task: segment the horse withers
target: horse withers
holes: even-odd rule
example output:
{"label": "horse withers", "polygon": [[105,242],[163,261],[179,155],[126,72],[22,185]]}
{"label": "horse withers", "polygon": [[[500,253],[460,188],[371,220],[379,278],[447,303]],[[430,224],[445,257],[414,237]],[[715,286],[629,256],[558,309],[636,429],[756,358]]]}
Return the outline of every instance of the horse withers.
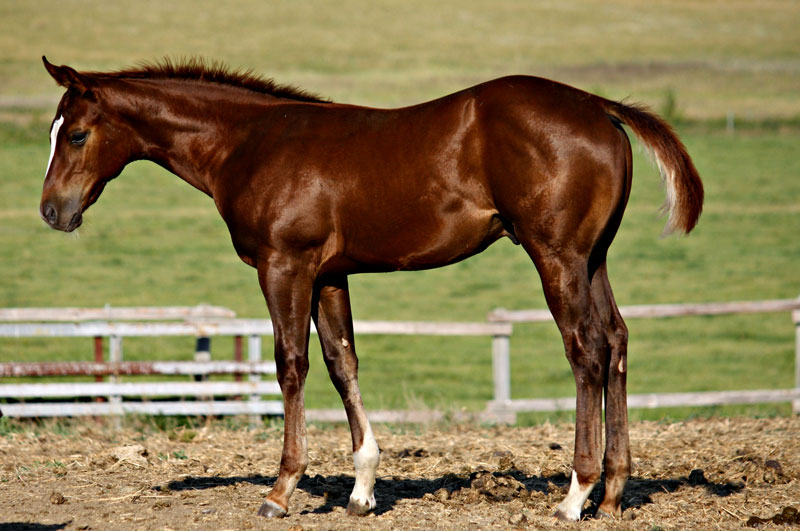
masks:
{"label": "horse withers", "polygon": [[[375,508],[374,483],[380,456],[359,392],[348,282],[349,274],[440,267],[474,255],[504,236],[521,245],[540,274],[547,303],[562,334],[566,355],[575,376],[577,396],[574,461],[570,490],[554,513],[563,520],[578,520],[590,492],[605,470],[605,493],[597,514],[620,516],[623,487],[631,471],[626,398],[627,330],[614,301],[606,270],[606,254],[620,224],[631,188],[632,157],[624,123],[653,154],[666,186],[667,232],[693,230],[702,209],[703,186],[688,153],[669,125],[643,107],[614,102],[550,80],[524,76],[502,77],[423,104],[396,109],[379,109],[334,103],[253,75],[197,60],[175,65],[169,61],[116,72],[81,72],[43,60],[48,73],[65,89],[50,130],[51,147],[39,212],[50,227],[69,232],[80,226],[85,211],[129,162],[142,159],[156,162],[211,197],[229,229],[234,248],[243,261],[256,269],[274,328],[275,357],[285,412],[284,443],[278,478],[258,513],[271,518],[286,515],[291,495],[308,464],[304,406],[310,321],[316,323],[328,372],[343,401],[351,431],[356,480],[347,509],[350,514],[364,514]],[[605,446],[602,452],[602,403],[605,395]]]}

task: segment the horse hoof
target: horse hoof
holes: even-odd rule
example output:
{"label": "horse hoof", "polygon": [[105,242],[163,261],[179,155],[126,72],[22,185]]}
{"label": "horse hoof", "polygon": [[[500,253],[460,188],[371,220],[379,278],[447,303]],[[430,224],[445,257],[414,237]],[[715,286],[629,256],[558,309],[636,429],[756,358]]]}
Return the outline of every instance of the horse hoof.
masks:
{"label": "horse hoof", "polygon": [[267,499],[262,505],[258,511],[257,515],[267,518],[281,518],[287,515],[287,511],[275,503]]}
{"label": "horse hoof", "polygon": [[619,518],[623,515],[620,509],[610,511],[601,507],[596,510],[595,517],[597,519],[614,519]]}
{"label": "horse hoof", "polygon": [[362,503],[356,500],[351,498],[349,501],[347,508],[347,514],[353,516],[362,516],[366,515],[370,512],[372,508],[368,504]]}
{"label": "horse hoof", "polygon": [[571,517],[565,512],[559,509],[553,514],[553,518],[558,521],[565,522],[574,522],[580,519]]}

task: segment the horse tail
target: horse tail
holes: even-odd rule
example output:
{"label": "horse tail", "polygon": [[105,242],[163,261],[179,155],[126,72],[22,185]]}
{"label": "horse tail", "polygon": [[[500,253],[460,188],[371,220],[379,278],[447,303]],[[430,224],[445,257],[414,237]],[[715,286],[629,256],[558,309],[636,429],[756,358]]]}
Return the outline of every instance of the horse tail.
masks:
{"label": "horse tail", "polygon": [[602,99],[602,105],[606,113],[630,127],[652,156],[660,172],[666,191],[666,199],[661,211],[669,213],[667,224],[664,230],[665,235],[677,231],[688,233],[695,227],[702,210],[704,194],[702,181],[685,147],[669,124],[649,110],[646,106],[639,104],[625,104]]}

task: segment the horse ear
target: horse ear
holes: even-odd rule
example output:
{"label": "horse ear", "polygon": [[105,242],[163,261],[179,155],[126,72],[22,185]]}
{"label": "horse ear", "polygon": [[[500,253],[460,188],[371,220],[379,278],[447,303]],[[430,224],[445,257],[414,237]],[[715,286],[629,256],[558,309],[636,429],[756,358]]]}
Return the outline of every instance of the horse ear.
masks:
{"label": "horse ear", "polygon": [[46,69],[59,85],[68,88],[74,88],[83,93],[87,92],[89,88],[84,77],[72,68],[66,65],[57,66],[52,64],[47,60],[46,56],[41,56]]}

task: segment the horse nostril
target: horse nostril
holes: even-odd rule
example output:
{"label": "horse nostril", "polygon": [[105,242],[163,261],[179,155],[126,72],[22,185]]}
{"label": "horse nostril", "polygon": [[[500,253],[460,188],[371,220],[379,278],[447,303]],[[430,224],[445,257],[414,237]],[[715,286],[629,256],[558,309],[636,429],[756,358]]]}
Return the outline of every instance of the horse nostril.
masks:
{"label": "horse nostril", "polygon": [[56,222],[57,216],[57,214],[55,208],[51,205],[49,205],[45,207],[45,209],[44,214],[47,221],[52,224]]}

